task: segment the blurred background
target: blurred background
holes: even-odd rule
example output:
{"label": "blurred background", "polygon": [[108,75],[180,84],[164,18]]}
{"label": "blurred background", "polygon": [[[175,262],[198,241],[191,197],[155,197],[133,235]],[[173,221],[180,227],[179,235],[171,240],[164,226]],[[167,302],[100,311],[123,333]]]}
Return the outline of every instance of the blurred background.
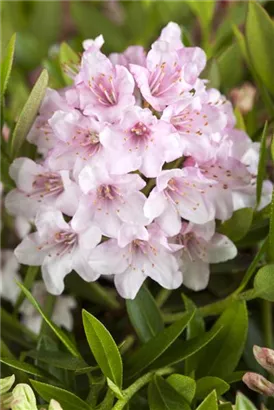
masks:
{"label": "blurred background", "polygon": [[[61,43],[65,41],[77,52],[81,52],[83,39],[96,37],[100,33],[104,34],[105,42],[103,50],[106,54],[114,51],[121,52],[128,46],[132,44],[141,44],[147,49],[151,42],[157,38],[162,27],[169,21],[175,21],[182,26],[185,45],[201,45],[205,50],[209,60],[205,75],[211,80],[211,85],[221,89],[225,93],[249,80],[249,76],[245,68],[241,51],[235,36],[235,26],[242,30],[246,17],[247,1],[151,1],[147,0],[135,1],[111,1],[1,1],[2,22],[1,51],[3,51],[12,35],[16,31],[17,36],[14,67],[9,85],[8,116],[7,120],[16,118],[26,100],[30,87],[35,81],[42,67],[47,68],[50,74],[50,86],[56,89],[65,85],[59,61],[59,48]],[[260,1],[271,16],[274,14],[274,1]],[[253,118],[250,114],[247,123],[247,129],[251,135],[254,131],[252,124]],[[235,92],[230,96],[237,100]],[[252,90],[247,89],[252,98]]]}

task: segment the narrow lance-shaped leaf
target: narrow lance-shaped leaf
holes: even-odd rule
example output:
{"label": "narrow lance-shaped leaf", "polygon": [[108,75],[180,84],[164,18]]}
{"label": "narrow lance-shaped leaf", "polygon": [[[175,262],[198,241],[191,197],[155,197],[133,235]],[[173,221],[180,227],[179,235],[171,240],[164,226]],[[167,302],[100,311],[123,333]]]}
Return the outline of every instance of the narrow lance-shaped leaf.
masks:
{"label": "narrow lance-shaped leaf", "polygon": [[1,63],[1,100],[4,95],[7,87],[12,67],[13,62],[15,45],[16,39],[16,32],[11,38],[9,42],[7,47],[5,56],[2,62]]}
{"label": "narrow lance-shaped leaf", "polygon": [[266,147],[267,131],[268,127],[266,122],[264,126],[263,132],[262,134],[260,148],[260,152],[258,168],[257,180],[256,193],[257,205],[261,204],[260,203],[262,191],[263,181],[265,176],[266,160],[266,153],[267,155]]}
{"label": "narrow lance-shaped leaf", "polygon": [[[39,271],[39,267],[37,266],[29,266],[27,270],[26,276],[25,276],[24,280],[24,284],[25,288],[29,290],[31,287]],[[15,311],[19,311],[18,310],[22,304],[25,298],[25,295],[23,291],[21,291],[16,301],[14,308]]]}
{"label": "narrow lance-shaped leaf", "polygon": [[246,27],[246,37],[248,50],[252,64],[256,72],[267,87],[274,94],[273,72],[274,62],[273,44],[274,36],[274,25],[266,11],[256,2],[250,1],[249,3]]}
{"label": "narrow lance-shaped leaf", "polygon": [[40,396],[46,401],[48,402],[53,399],[59,402],[63,409],[70,410],[92,410],[92,407],[85,402],[74,394],[68,391],[55,386],[44,383],[39,382],[35,380],[31,380],[31,384],[38,394]]}
{"label": "narrow lance-shaped leaf", "polygon": [[123,366],[121,356],[118,348],[114,340],[111,335],[101,322],[88,312],[83,309],[83,322],[86,335],[90,348],[97,362],[105,376],[107,377],[120,388],[122,387]]}
{"label": "narrow lance-shaped leaf", "polygon": [[256,408],[249,399],[245,397],[242,393],[239,392],[237,395],[236,399],[236,403],[235,410],[257,410]]}
{"label": "narrow lance-shaped leaf", "polygon": [[34,121],[39,109],[41,103],[44,97],[48,83],[48,74],[46,70],[43,70],[38,79],[32,90],[26,103],[25,104],[17,122],[13,133],[11,139],[11,154],[14,158],[18,154],[21,147]]}
{"label": "narrow lance-shaped leaf", "polygon": [[203,399],[214,390],[215,390],[218,397],[222,395],[227,391],[228,391],[230,387],[228,383],[221,379],[217,377],[207,376],[197,380],[195,398],[201,400]]}
{"label": "narrow lance-shaped leaf", "polygon": [[129,318],[139,338],[142,342],[146,342],[164,329],[164,324],[162,318],[161,313],[155,302],[153,297],[147,288],[143,285],[134,300],[126,300],[126,305]]}
{"label": "narrow lance-shaped leaf", "polygon": [[218,229],[219,232],[229,237],[232,241],[236,242],[243,238],[248,232],[251,226],[253,218],[253,212],[252,208],[244,208],[238,210],[234,212],[231,218],[226,221],[222,223]]}
{"label": "narrow lance-shaped leaf", "polygon": [[190,407],[181,394],[180,394],[167,382],[163,378],[159,376],[155,376],[154,380],[149,384],[148,391],[148,396],[149,406],[150,410],[190,410]]}
{"label": "narrow lance-shaped leaf", "polygon": [[146,343],[130,356],[127,362],[128,374],[130,378],[134,376],[142,371],[146,368],[165,352],[168,348],[180,335],[186,327],[190,320],[193,318],[194,312],[190,313],[187,313],[183,319],[179,320],[164,330]]}
{"label": "narrow lance-shaped leaf", "polygon": [[9,366],[12,368],[22,371],[25,373],[30,374],[37,377],[47,379],[51,378],[54,379],[54,376],[51,375],[44,370],[34,366],[28,363],[22,362],[18,360],[14,359],[6,358],[0,358],[0,362]]}
{"label": "narrow lance-shaped leaf", "polygon": [[167,382],[180,394],[181,394],[187,403],[191,404],[195,394],[196,386],[195,380],[187,376],[182,375],[178,374],[173,374],[167,378]]}
{"label": "narrow lance-shaped leaf", "polygon": [[18,284],[26,296],[27,298],[43,318],[45,322],[46,322],[56,335],[71,353],[76,357],[81,357],[79,352],[74,344],[66,334],[47,317],[35,299],[31,294],[22,284],[18,283]]}
{"label": "narrow lance-shaped leaf", "polygon": [[199,363],[197,371],[197,376],[200,377],[209,375],[213,376],[217,376],[221,378],[233,372],[239,361],[244,348],[247,333],[248,319],[247,311],[245,302],[237,301],[234,302],[227,308],[214,325],[213,328],[222,326],[222,328],[218,334],[209,345],[205,348],[203,357]]}

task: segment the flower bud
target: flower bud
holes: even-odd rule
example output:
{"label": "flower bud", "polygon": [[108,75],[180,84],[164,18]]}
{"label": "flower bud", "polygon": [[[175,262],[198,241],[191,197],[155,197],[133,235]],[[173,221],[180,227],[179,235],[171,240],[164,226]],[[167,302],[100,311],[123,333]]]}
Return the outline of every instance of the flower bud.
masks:
{"label": "flower bud", "polygon": [[49,404],[49,406],[48,410],[63,410],[59,403],[56,400],[52,399]]}
{"label": "flower bud", "polygon": [[262,348],[258,346],[255,345],[253,348],[253,352],[256,359],[259,364],[270,373],[274,376],[274,350],[266,348]]}
{"label": "flower bud", "polygon": [[266,396],[274,396],[274,384],[269,381],[266,379],[261,375],[256,373],[248,372],[243,377],[243,381],[250,389],[255,391]]}
{"label": "flower bud", "polygon": [[10,405],[12,410],[37,410],[36,399],[34,394],[30,386],[26,384],[18,384],[13,390],[12,394],[13,396],[13,400],[11,404]]}
{"label": "flower bud", "polygon": [[14,383],[15,381],[15,377],[13,374],[12,376],[0,379],[0,393],[1,397],[4,393],[8,392]]}

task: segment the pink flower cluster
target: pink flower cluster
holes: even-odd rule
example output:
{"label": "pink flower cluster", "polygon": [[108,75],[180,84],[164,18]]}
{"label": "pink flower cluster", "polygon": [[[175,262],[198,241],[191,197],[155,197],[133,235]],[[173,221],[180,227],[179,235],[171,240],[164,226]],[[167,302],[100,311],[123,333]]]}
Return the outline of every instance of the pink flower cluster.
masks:
{"label": "pink flower cluster", "polygon": [[[227,237],[215,232],[215,219],[227,220],[236,209],[255,206],[256,176],[258,157],[258,144],[254,144],[244,132],[235,129],[235,120],[231,105],[217,90],[206,88],[206,81],[198,78],[207,63],[205,53],[199,47],[183,47],[179,25],[169,22],[147,54],[141,46],[131,46],[124,53],[105,56],[100,50],[104,41],[102,36],[84,42],[84,52],[72,87],[57,91],[48,90],[28,139],[37,146],[42,158],[35,162],[27,158],[16,158],[9,172],[18,187],[7,196],[6,205],[11,214],[23,216],[35,223],[36,231],[26,236],[14,252],[20,263],[31,265],[41,265],[43,278],[49,292],[60,295],[64,288],[64,277],[74,269],[85,281],[94,281],[101,275],[114,275],[114,282],[119,294],[126,298],[134,298],[145,279],[149,277],[168,289],[176,288],[183,284],[195,290],[206,288],[209,278],[209,264],[233,258],[237,252],[235,246]],[[270,183],[264,182],[262,206],[269,202],[272,188]]]}

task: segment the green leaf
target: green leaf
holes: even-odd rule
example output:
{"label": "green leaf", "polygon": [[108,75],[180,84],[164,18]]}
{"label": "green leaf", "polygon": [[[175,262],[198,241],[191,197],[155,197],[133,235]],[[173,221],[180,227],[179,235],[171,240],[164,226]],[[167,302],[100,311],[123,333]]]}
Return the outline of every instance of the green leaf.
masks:
{"label": "green leaf", "polygon": [[76,67],[80,62],[80,58],[79,56],[67,43],[63,42],[60,47],[60,52],[59,56],[60,64],[62,71],[64,79],[67,85],[71,85],[73,82],[72,78],[71,78],[66,74],[69,69],[73,71],[74,73]]}
{"label": "green leaf", "polygon": [[239,361],[244,348],[247,334],[248,320],[248,316],[245,302],[235,301],[226,309],[213,326],[213,329],[223,326],[219,333],[207,347],[204,351],[204,355],[198,366],[197,373],[198,377],[208,375],[222,378],[233,372]]}
{"label": "green leaf", "polygon": [[254,281],[254,287],[257,296],[271,302],[274,302],[274,264],[270,264],[265,266],[260,269],[259,270],[256,275]]}
{"label": "green leaf", "polygon": [[[217,61],[220,75],[220,81],[222,86],[224,90],[229,90],[234,87],[242,80],[243,70],[243,60],[241,50],[239,47],[238,43],[233,43],[227,47],[218,57]],[[237,66],[237,70],[231,70],[232,65]]]}
{"label": "green leaf", "polygon": [[233,410],[232,404],[228,402],[224,402],[226,403],[222,403],[218,406],[218,410]]}
{"label": "green leaf", "polygon": [[164,354],[155,361],[151,367],[154,369],[158,369],[167,366],[173,365],[179,363],[195,354],[205,347],[209,343],[217,336],[221,329],[220,327],[218,328],[216,327],[203,335],[200,335],[190,340],[182,342],[183,341],[177,341],[164,352]]}
{"label": "green leaf", "polygon": [[46,70],[43,70],[33,88],[26,103],[25,104],[17,122],[13,133],[11,138],[11,153],[14,158],[18,154],[21,147],[34,121],[39,109],[41,103],[44,97],[48,83],[48,74]]}
{"label": "green leaf", "polygon": [[234,212],[231,218],[226,221],[222,223],[218,229],[219,232],[225,235],[230,239],[235,242],[239,241],[241,239],[246,235],[250,228],[252,223],[253,217],[253,212],[252,208],[243,208]]}
{"label": "green leaf", "polygon": [[77,349],[75,345],[67,335],[57,326],[53,323],[43,311],[40,306],[35,299],[27,289],[22,284],[18,283],[22,291],[23,291],[27,298],[44,319],[44,320],[53,331],[56,335],[66,347],[72,354],[72,355],[76,357],[80,357],[80,354]]}
{"label": "green leaf", "polygon": [[129,377],[131,378],[142,371],[146,368],[165,352],[168,348],[180,335],[193,317],[194,313],[187,313],[183,319],[179,320],[167,328],[151,339],[130,356],[126,364],[128,369]]}
{"label": "green leaf", "polygon": [[124,398],[123,393],[119,387],[115,384],[108,378],[107,377],[107,382],[108,386],[112,391],[116,397],[116,398],[121,399],[123,399]]}
{"label": "green leaf", "polygon": [[134,300],[126,300],[126,305],[129,318],[140,340],[145,343],[164,329],[164,324],[162,318],[161,313],[155,302],[153,297],[147,288],[143,285]]}
{"label": "green leaf", "polygon": [[50,351],[41,349],[40,351],[35,350],[27,351],[26,356],[30,357],[38,361],[46,363],[54,367],[73,371],[78,374],[83,373],[90,371],[94,369],[94,367],[88,366],[88,364],[82,359],[60,351]]}
{"label": "green leaf", "polygon": [[121,356],[118,348],[116,344],[111,335],[101,322],[88,312],[83,309],[83,322],[86,335],[90,348],[94,356],[104,375],[120,388],[122,387],[123,366]]}
{"label": "green leaf", "polygon": [[11,38],[9,42],[7,47],[5,56],[2,62],[1,63],[1,101],[3,97],[7,88],[8,82],[10,75],[12,67],[13,62],[15,45],[16,39],[16,32]]}
{"label": "green leaf", "polygon": [[181,394],[180,394],[172,387],[163,378],[159,376],[155,376],[154,380],[149,384],[148,391],[148,398],[149,406],[150,410],[190,410],[190,407]]}
{"label": "green leaf", "polygon": [[219,88],[220,86],[220,76],[219,67],[217,62],[215,58],[211,58],[207,63],[206,67],[201,74],[201,78],[205,78],[205,79],[209,80],[209,86],[212,88]]}
{"label": "green leaf", "polygon": [[217,396],[215,391],[212,391],[199,406],[197,409],[198,410],[218,410]]}
{"label": "green leaf", "polygon": [[51,375],[42,369],[36,367],[28,363],[22,362],[18,360],[14,359],[6,358],[0,358],[0,362],[9,366],[12,368],[16,369],[35,376],[38,377],[47,379],[51,378],[55,377]]}
{"label": "green leaf", "polygon": [[187,0],[186,2],[199,19],[203,28],[205,29],[210,25],[213,15],[215,7],[215,0],[210,0],[206,2],[193,0]]}
{"label": "green leaf", "polygon": [[125,34],[119,26],[106,17],[102,11],[98,10],[94,2],[85,3],[79,2],[71,2],[70,5],[71,15],[74,20],[77,27],[84,38],[92,38],[97,37],[99,33],[103,34],[105,41],[105,47],[110,51],[116,50],[116,52],[120,52],[125,48],[127,44]]}
{"label": "green leaf", "polygon": [[[39,267],[37,266],[29,266],[27,270],[26,276],[25,276],[24,280],[24,284],[25,288],[29,290],[32,286],[33,282],[34,282],[36,277],[39,272]],[[18,296],[18,297],[14,306],[14,309],[17,313],[18,311],[18,310],[22,304],[25,298],[25,294],[22,290]]]}
{"label": "green leaf", "polygon": [[214,390],[215,390],[218,397],[222,395],[230,389],[230,387],[228,383],[227,383],[223,380],[217,377],[213,377],[209,376],[208,377],[204,377],[198,380],[197,381],[195,398],[199,400],[203,399],[210,393]]}
{"label": "green leaf", "polygon": [[272,160],[274,163],[274,137],[272,137],[271,148],[271,154]]}
{"label": "green leaf", "polygon": [[257,2],[251,1],[249,3],[246,27],[246,37],[248,50],[252,64],[257,74],[261,79],[269,90],[274,93],[273,73],[274,61],[273,45],[274,35],[274,25],[266,11]]}
{"label": "green leaf", "polygon": [[[196,306],[191,299],[187,298],[188,297],[183,294],[182,295],[185,306],[186,311],[189,312],[195,310],[195,313],[193,318],[187,327],[187,340],[189,340],[197,336],[202,336],[205,332],[205,325],[204,320],[201,314],[196,310]],[[185,373],[190,375],[192,371],[196,369],[198,361],[199,361],[199,355],[202,353],[200,352],[196,354],[198,355],[193,355],[185,361]]]}
{"label": "green leaf", "polygon": [[261,199],[261,195],[262,191],[263,181],[265,177],[266,167],[266,153],[267,155],[266,149],[267,129],[268,127],[266,122],[264,126],[263,132],[262,134],[260,148],[260,152],[258,168],[257,180],[256,193],[257,205],[259,205]]}
{"label": "green leaf", "polygon": [[245,397],[242,393],[238,392],[236,398],[236,405],[235,410],[257,410],[255,406],[252,404],[250,400]]}
{"label": "green leaf", "polygon": [[38,394],[40,396],[46,401],[49,402],[52,398],[59,402],[62,407],[67,410],[92,410],[91,406],[78,397],[72,393],[68,391],[55,386],[44,383],[39,382],[35,380],[30,380],[31,384]]}
{"label": "green leaf", "polygon": [[268,242],[267,251],[267,258],[269,262],[274,262],[274,190],[272,193],[272,198],[270,210],[269,232]]}
{"label": "green leaf", "polygon": [[195,380],[187,376],[182,375],[178,374],[173,374],[167,378],[167,381],[178,393],[182,395],[187,403],[191,404],[192,401],[195,395],[196,385]]}
{"label": "green leaf", "polygon": [[236,118],[236,128],[240,129],[241,130],[246,131],[245,122],[243,116],[241,112],[236,105],[236,108],[234,110],[234,114]]}

